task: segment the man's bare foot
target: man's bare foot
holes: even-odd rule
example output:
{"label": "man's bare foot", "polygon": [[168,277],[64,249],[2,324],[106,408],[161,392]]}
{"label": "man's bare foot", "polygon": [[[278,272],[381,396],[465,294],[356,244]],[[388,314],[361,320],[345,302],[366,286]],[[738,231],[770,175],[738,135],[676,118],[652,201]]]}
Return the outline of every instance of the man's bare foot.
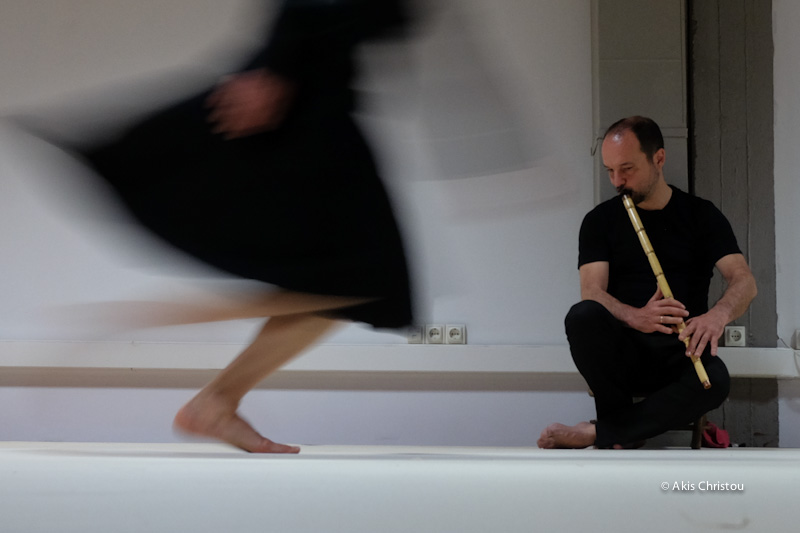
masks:
{"label": "man's bare foot", "polygon": [[543,431],[537,443],[540,448],[554,449],[555,448],[567,448],[576,449],[589,447],[594,444],[596,437],[595,425],[588,422],[581,422],[574,426],[568,426],[558,423],[551,424]]}
{"label": "man's bare foot", "polygon": [[237,414],[235,405],[231,407],[227,403],[216,398],[211,394],[201,392],[187,404],[179,410],[174,420],[174,426],[177,430],[187,433],[217,439],[225,442],[249,452],[258,453],[299,453],[300,448],[276,443],[262,436],[247,422]]}

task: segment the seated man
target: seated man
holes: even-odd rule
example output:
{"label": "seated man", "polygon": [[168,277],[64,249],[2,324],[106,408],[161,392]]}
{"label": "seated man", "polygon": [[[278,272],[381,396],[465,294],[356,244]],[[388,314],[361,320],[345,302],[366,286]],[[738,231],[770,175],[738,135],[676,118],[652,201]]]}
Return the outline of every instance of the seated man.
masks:
{"label": "seated man", "polygon": [[[743,314],[758,291],[753,276],[724,215],[708,201],[690,195],[666,183],[662,171],[665,160],[664,142],[658,124],[642,116],[620,120],[607,130],[602,146],[603,163],[616,190],[632,198],[675,298],[665,299],[620,197],[613,198],[595,207],[583,220],[579,241],[579,266],[582,301],[572,307],[564,322],[573,360],[594,394],[597,414],[596,423],[582,422],[572,427],[553,423],[543,431],[537,445],[542,448],[630,448],[677,425],[686,424],[722,404],[729,392],[730,380],[725,364],[717,356],[717,342],[727,324]],[[714,306],[708,309],[708,289],[715,266],[728,284],[724,294]],[[704,389],[688,356],[699,354],[710,379],[711,389]],[[677,325],[686,319],[686,329],[678,335]],[[634,404],[632,397],[636,394],[646,396],[643,401]],[[682,341],[691,336],[688,348]]]}

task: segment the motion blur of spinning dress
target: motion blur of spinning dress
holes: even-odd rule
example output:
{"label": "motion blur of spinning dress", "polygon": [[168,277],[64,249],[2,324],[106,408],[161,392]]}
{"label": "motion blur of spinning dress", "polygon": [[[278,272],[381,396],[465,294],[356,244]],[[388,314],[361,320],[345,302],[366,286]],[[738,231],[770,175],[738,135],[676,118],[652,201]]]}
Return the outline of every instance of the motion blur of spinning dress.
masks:
{"label": "motion blur of spinning dress", "polygon": [[289,0],[282,5],[266,45],[242,71],[264,67],[295,82],[297,90],[289,111],[277,129],[229,141],[211,131],[205,101],[212,89],[155,113],[108,143],[85,150],[82,155],[113,187],[139,221],[166,241],[210,265],[244,278],[263,281],[290,290],[317,294],[376,297],[376,301],[327,313],[340,318],[368,323],[377,327],[401,327],[411,322],[411,299],[406,259],[396,221],[369,149],[350,114],[355,104],[350,84],[354,73],[353,53],[359,43],[400,27],[406,21],[399,2],[393,0]]}

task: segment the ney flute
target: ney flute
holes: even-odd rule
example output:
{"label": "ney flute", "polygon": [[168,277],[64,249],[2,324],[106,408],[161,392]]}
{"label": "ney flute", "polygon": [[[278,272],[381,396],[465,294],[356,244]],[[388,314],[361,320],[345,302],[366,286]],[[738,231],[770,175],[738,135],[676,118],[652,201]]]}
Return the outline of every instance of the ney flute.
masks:
{"label": "ney flute", "polygon": [[[630,197],[626,194],[623,194],[622,199],[630,219],[648,259],[664,298],[672,298],[673,294],[668,284],[660,264],[656,256],[634,204]],[[698,376],[705,389],[711,388],[711,384],[704,367],[699,357],[692,355],[691,358]],[[677,326],[678,332],[682,332],[685,328],[685,324],[682,320]],[[690,337],[686,337],[683,341],[688,349],[690,342]]]}

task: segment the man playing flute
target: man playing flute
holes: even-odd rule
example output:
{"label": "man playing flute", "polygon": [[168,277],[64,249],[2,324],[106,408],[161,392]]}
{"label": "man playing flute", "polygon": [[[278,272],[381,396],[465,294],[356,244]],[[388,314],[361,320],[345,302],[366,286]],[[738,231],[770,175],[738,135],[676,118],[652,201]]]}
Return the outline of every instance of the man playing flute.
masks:
{"label": "man playing flute", "polygon": [[[615,197],[596,206],[583,220],[579,240],[579,263],[581,301],[572,307],[565,319],[566,332],[574,362],[594,394],[597,420],[574,425],[552,424],[543,431],[537,445],[542,448],[624,448],[640,446],[644,440],[691,421],[720,406],[729,393],[730,380],[726,367],[717,356],[718,341],[726,325],[743,314],[757,293],[755,280],[726,218],[711,202],[688,194],[666,183],[663,173],[665,158],[663,138],[657,123],[646,117],[629,117],[614,124],[606,131],[602,146],[603,163],[617,192],[631,196],[674,296],[665,299],[620,197]],[[709,310],[707,293],[715,266],[728,284],[722,297]],[[689,357],[699,355],[712,385],[708,390],[703,387]],[[677,326],[685,320],[686,328],[679,334]],[[646,397],[634,404],[634,395]]]}

